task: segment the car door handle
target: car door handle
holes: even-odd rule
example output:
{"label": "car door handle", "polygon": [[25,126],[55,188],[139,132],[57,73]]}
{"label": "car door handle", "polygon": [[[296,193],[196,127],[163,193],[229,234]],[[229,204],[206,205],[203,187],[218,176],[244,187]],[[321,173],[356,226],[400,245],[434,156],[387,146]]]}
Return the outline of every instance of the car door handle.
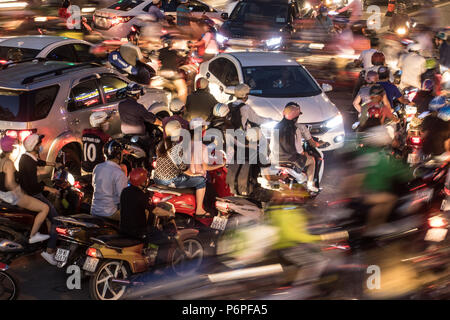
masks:
{"label": "car door handle", "polygon": [[71,124],[73,125],[77,125],[81,122],[80,121],[79,119],[75,119],[71,121]]}

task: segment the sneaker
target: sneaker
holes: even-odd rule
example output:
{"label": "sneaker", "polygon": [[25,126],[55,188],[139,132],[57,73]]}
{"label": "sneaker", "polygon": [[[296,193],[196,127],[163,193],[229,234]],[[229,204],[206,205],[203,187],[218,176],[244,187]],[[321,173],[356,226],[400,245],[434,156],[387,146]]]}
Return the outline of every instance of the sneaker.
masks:
{"label": "sneaker", "polygon": [[41,254],[41,255],[48,263],[52,265],[56,265],[57,263],[57,262],[54,257],[54,254],[51,254],[45,251],[44,250]]}
{"label": "sneaker", "polygon": [[316,186],[315,188],[314,182],[308,182],[307,185],[307,189],[312,192],[318,193],[320,191]]}
{"label": "sneaker", "polygon": [[50,238],[50,236],[49,235],[41,234],[38,231],[36,234],[29,238],[29,243],[31,244],[44,241]]}

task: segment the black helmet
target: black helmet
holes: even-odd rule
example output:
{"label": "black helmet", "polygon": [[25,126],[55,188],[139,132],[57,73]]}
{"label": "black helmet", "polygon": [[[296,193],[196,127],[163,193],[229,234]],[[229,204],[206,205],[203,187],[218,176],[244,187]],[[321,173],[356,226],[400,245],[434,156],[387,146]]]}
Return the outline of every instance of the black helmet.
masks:
{"label": "black helmet", "polygon": [[384,88],[380,85],[373,85],[370,89],[370,93],[369,91],[370,96],[378,96],[383,94],[384,92]]}
{"label": "black helmet", "polygon": [[130,82],[127,86],[128,87],[124,88],[125,94],[126,96],[139,98],[139,95],[143,95],[144,93],[144,88],[140,85],[134,82]]}
{"label": "black helmet", "polygon": [[173,37],[169,34],[165,34],[167,35],[160,36],[162,37],[160,38],[162,42],[164,47],[170,47],[172,45],[172,41]]}
{"label": "black helmet", "polygon": [[118,142],[115,140],[111,140],[105,144],[103,148],[103,152],[106,158],[109,160],[118,158],[121,154],[123,150],[123,146]]}
{"label": "black helmet", "polygon": [[382,66],[380,68],[379,66],[378,73],[379,79],[387,79],[389,78],[390,74],[389,68]]}

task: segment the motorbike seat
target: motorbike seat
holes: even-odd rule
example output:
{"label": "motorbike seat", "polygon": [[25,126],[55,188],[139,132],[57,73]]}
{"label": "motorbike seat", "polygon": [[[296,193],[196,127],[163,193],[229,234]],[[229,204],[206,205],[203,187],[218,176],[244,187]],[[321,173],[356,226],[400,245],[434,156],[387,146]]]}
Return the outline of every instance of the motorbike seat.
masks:
{"label": "motorbike seat", "polygon": [[102,242],[111,247],[124,248],[135,246],[140,244],[144,242],[143,241],[138,239],[129,237],[129,236],[117,234],[113,234],[115,235],[105,235],[97,236],[95,239],[102,241]]}
{"label": "motorbike seat", "polygon": [[175,188],[167,186],[161,185],[155,185],[154,188],[159,189],[160,189],[162,193],[165,191],[171,191],[183,194],[195,194],[195,188]]}

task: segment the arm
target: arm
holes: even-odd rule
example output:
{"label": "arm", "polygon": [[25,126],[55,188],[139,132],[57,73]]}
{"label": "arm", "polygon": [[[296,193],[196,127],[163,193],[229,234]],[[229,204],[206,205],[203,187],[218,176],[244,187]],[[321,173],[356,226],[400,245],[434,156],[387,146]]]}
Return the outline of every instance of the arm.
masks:
{"label": "arm", "polygon": [[15,180],[15,170],[13,162],[10,160],[5,160],[5,165],[4,163],[5,171],[5,185],[6,189],[10,191],[14,190],[17,186],[17,184]]}
{"label": "arm", "polygon": [[116,193],[115,198],[118,199],[119,199],[119,201],[118,205],[120,204],[120,200],[122,191],[126,188],[128,184],[128,180],[125,174],[121,171],[121,174],[117,176],[117,177],[115,180],[115,184],[114,188]]}
{"label": "arm", "polygon": [[241,114],[247,117],[248,121],[250,121],[259,125],[260,125],[266,122],[272,121],[273,120],[269,118],[265,118],[258,115],[256,113],[250,106],[246,105],[241,108]]}
{"label": "arm", "polygon": [[156,118],[156,117],[153,113],[149,111],[141,104],[140,103],[139,111],[140,115],[144,121],[146,121],[156,125],[161,126],[162,124],[160,120]]}
{"label": "arm", "polygon": [[359,112],[357,113],[361,113],[361,102],[362,100],[360,95],[358,94],[354,100],[353,103],[354,108]]}

